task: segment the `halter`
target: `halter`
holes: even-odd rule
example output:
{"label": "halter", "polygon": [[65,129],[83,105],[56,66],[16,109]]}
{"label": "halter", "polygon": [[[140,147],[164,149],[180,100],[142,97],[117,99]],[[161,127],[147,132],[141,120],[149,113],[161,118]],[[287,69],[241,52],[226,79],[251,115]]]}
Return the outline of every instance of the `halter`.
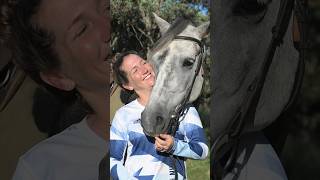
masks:
{"label": "halter", "polygon": [[[213,160],[213,166],[212,166],[214,174],[212,178],[215,180],[220,180],[229,172],[233,169],[237,159],[237,152],[240,139],[240,136],[244,134],[244,129],[249,128],[254,126],[254,122],[256,110],[261,94],[264,85],[265,79],[273,59],[277,47],[281,45],[284,36],[288,28],[294,6],[295,0],[282,0],[281,1],[276,22],[272,30],[272,38],[262,65],[262,69],[250,85],[247,90],[246,98],[245,98],[236,114],[225,130],[215,139],[211,148]],[[283,111],[286,111],[297,95],[301,85],[301,78],[303,75],[303,64],[304,58],[300,56],[298,74],[297,72],[295,81],[298,83],[294,85],[294,90],[291,94],[290,100]],[[301,1],[296,0],[300,13],[305,5],[301,5]],[[220,163],[225,160],[225,165]],[[248,156],[245,162],[247,162]]]}
{"label": "halter", "polygon": [[[195,38],[186,36],[175,36],[173,40],[184,40],[196,42],[200,47],[200,52],[197,56],[198,56],[197,65],[194,76],[193,75],[192,83],[186,94],[183,99],[182,103],[178,104],[175,109],[170,115],[169,126],[168,124],[169,129],[168,134],[174,136],[176,132],[178,129],[180,123],[179,119],[183,116],[182,121],[189,110],[190,104],[187,103],[189,99],[192,91],[193,86],[198,75],[200,71],[202,64],[206,57],[206,50],[205,46],[203,42]],[[176,165],[176,159],[180,158],[171,154],[169,155],[172,161],[174,167],[173,168],[175,172],[175,180],[179,179],[178,178],[177,170]]]}
{"label": "halter", "polygon": [[174,136],[177,129],[178,129],[180,121],[179,123],[179,120],[180,118],[185,116],[190,106],[190,104],[188,102],[189,99],[192,91],[193,86],[198,75],[200,71],[202,64],[206,57],[206,50],[205,46],[203,42],[195,38],[186,36],[175,36],[173,40],[184,40],[196,42],[199,45],[200,49],[200,53],[197,55],[195,55],[199,57],[195,60],[197,60],[197,64],[190,88],[188,89],[186,94],[184,97],[182,102],[176,106],[175,110],[174,111],[170,113],[170,120],[168,128],[169,127],[170,128],[168,133]]}

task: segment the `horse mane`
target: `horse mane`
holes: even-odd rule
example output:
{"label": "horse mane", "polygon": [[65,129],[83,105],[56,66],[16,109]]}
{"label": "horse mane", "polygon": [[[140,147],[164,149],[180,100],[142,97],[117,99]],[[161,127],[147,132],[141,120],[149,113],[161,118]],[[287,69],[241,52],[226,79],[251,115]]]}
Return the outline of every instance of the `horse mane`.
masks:
{"label": "horse mane", "polygon": [[168,47],[166,46],[173,40],[175,36],[179,34],[186,28],[188,24],[194,24],[188,19],[183,17],[179,17],[173,22],[169,28],[161,37],[153,46],[149,51],[147,56],[147,60],[150,61],[152,56],[157,52],[164,47]]}

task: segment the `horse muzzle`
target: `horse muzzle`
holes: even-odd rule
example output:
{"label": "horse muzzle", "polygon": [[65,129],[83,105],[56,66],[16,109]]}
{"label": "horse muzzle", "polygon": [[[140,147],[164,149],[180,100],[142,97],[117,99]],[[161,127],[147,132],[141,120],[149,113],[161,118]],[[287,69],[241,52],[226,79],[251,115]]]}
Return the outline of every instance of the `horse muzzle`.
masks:
{"label": "horse muzzle", "polygon": [[164,115],[158,112],[152,112],[147,109],[147,108],[142,112],[141,117],[141,123],[144,133],[148,136],[156,137],[157,136],[160,134],[166,134],[170,133],[170,129],[169,131],[170,125],[170,118],[166,115]]}

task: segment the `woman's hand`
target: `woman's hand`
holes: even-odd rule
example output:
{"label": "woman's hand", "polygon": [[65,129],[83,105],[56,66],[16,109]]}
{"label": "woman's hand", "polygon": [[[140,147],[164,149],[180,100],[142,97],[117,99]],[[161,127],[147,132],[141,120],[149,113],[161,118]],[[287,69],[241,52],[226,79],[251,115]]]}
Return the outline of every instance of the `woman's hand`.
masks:
{"label": "woman's hand", "polygon": [[171,135],[165,134],[161,134],[157,137],[155,137],[155,146],[157,151],[164,152],[170,152],[174,144],[174,139]]}

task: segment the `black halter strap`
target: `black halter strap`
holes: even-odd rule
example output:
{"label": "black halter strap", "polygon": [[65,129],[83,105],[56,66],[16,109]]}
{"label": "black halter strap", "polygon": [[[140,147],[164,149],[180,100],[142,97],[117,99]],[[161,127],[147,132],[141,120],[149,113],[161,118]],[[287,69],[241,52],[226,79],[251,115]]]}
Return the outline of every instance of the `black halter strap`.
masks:
{"label": "black halter strap", "polygon": [[170,130],[169,134],[174,135],[179,125],[179,119],[184,115],[185,115],[188,110],[190,106],[188,103],[192,90],[194,84],[197,76],[199,74],[202,64],[202,63],[206,57],[205,46],[203,42],[195,38],[186,36],[174,36],[176,37],[172,40],[184,40],[196,42],[200,47],[200,51],[198,55],[197,61],[197,64],[190,88],[188,90],[182,102],[183,103],[180,103],[170,115],[170,125],[169,123]]}

